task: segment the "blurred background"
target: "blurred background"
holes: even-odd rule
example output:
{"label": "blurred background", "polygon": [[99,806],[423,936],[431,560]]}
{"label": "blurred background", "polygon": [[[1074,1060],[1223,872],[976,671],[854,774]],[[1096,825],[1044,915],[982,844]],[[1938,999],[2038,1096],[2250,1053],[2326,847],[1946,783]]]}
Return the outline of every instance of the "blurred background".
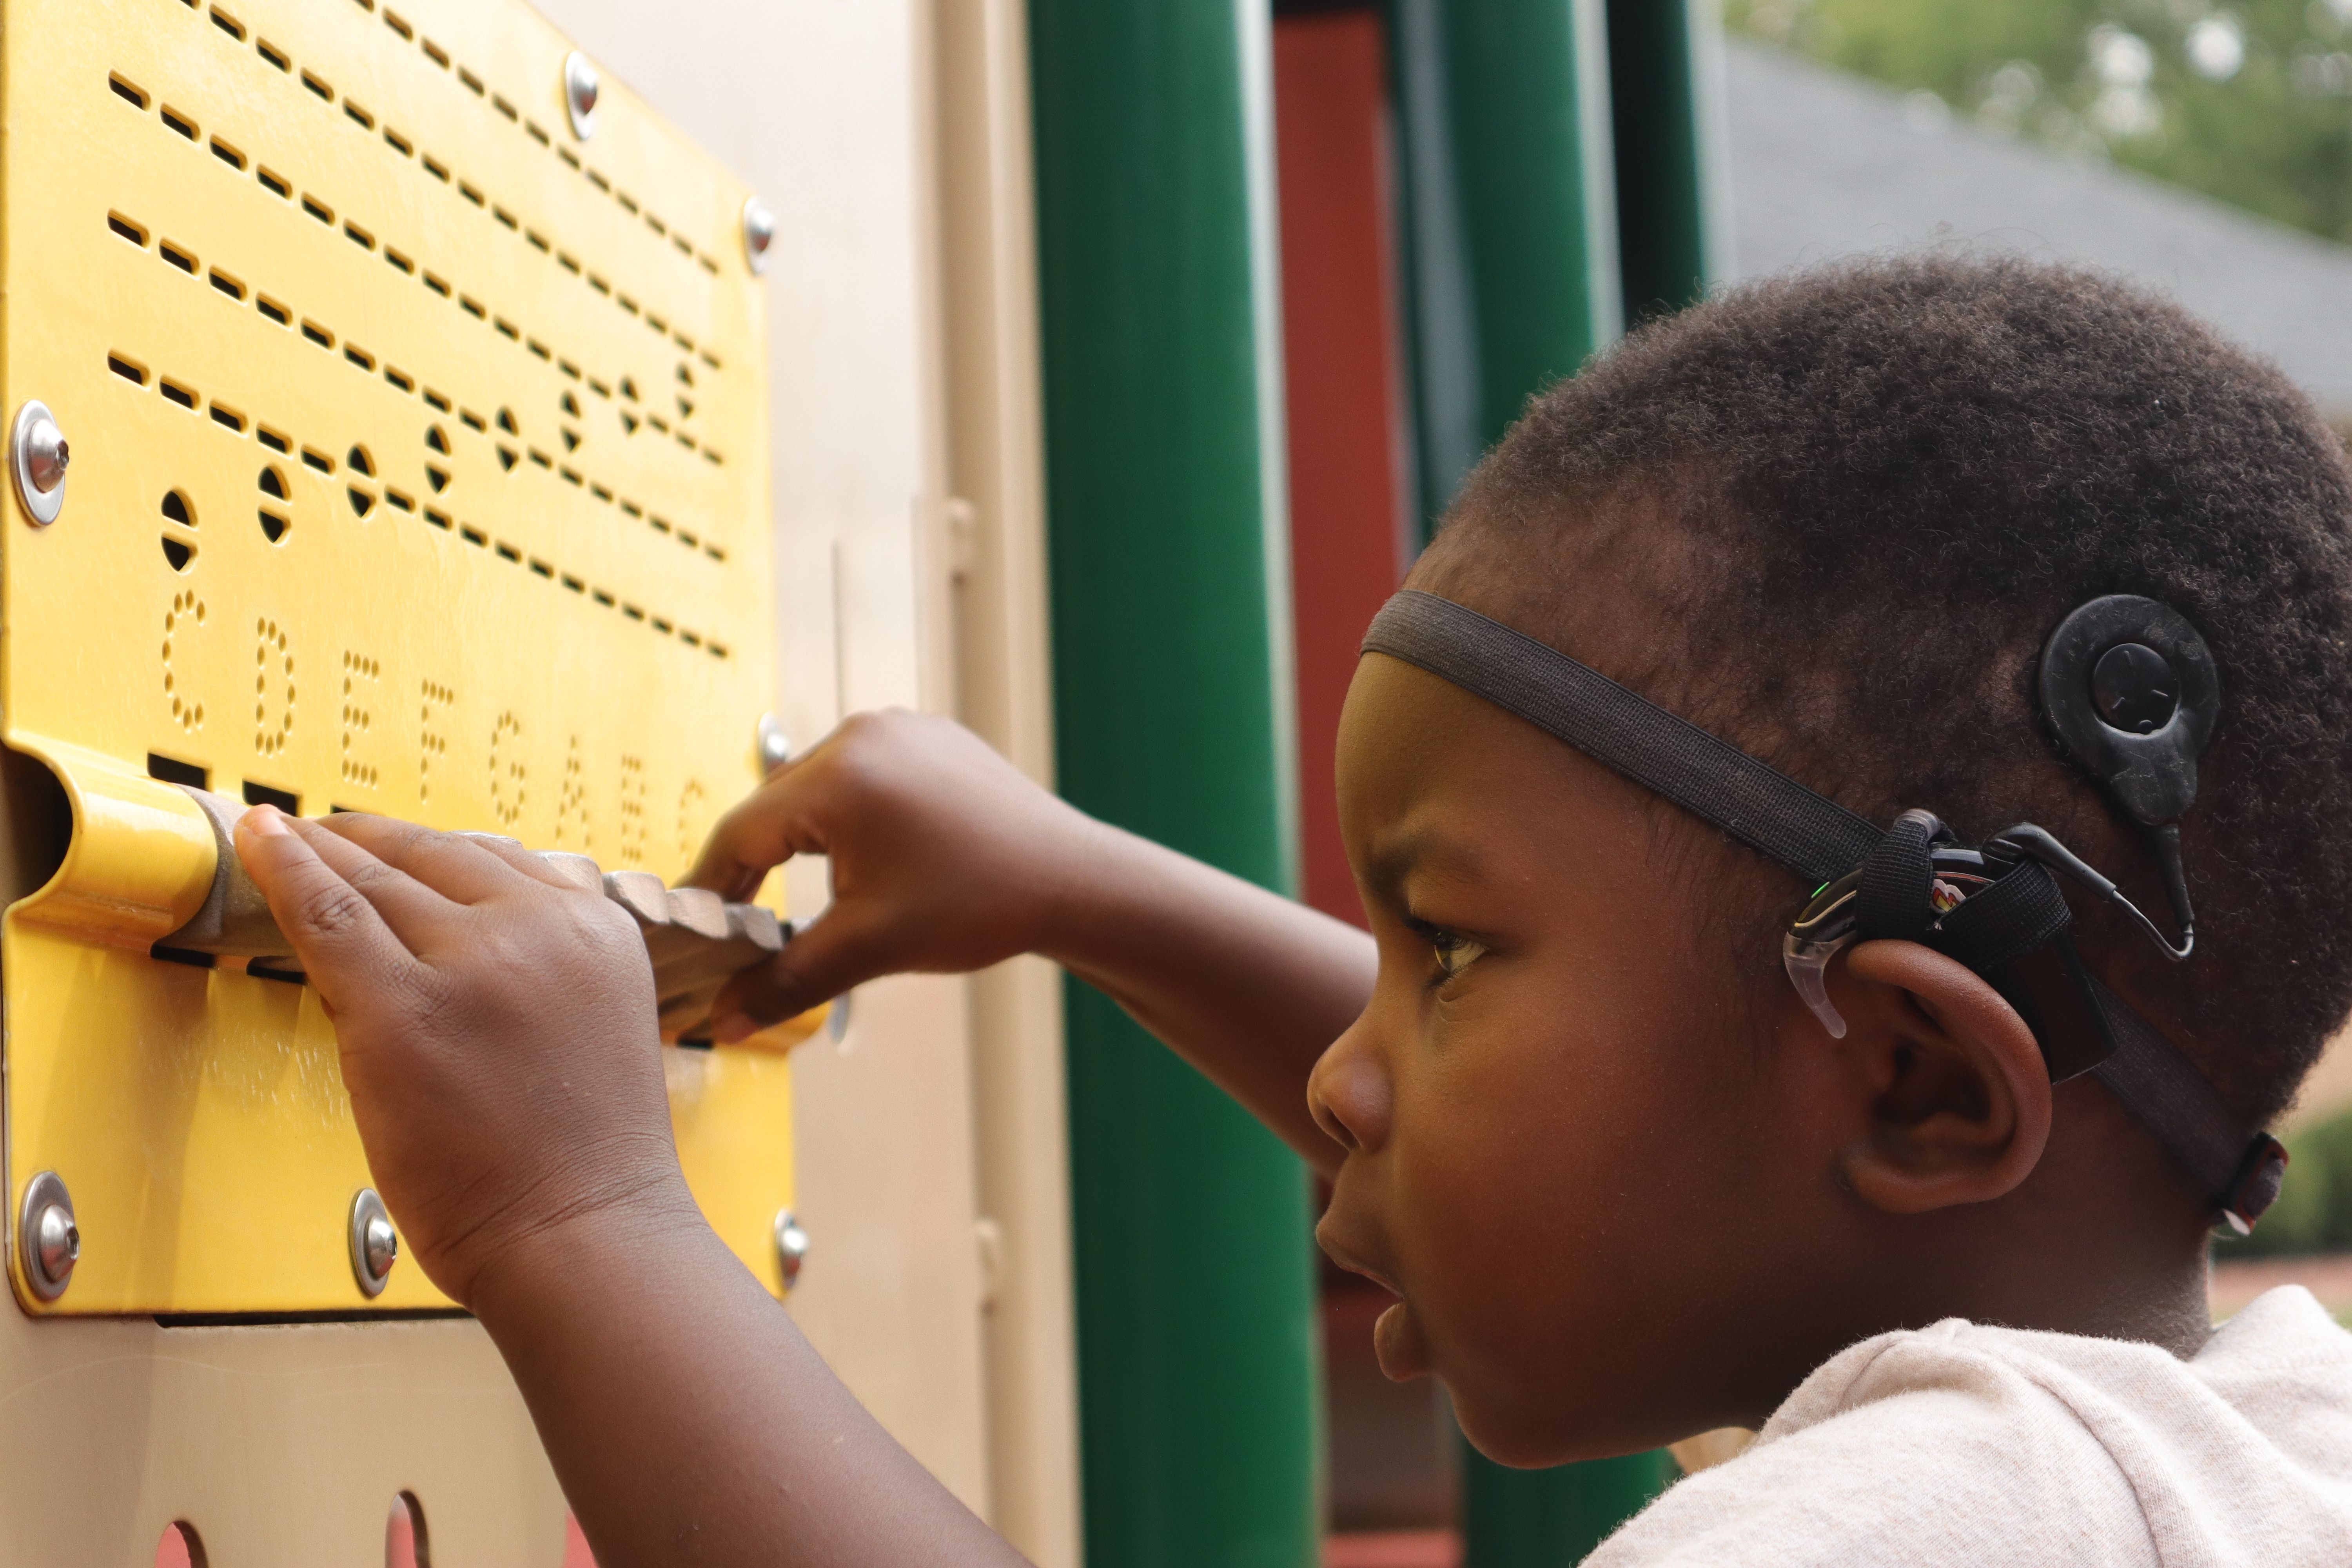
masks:
{"label": "blurred background", "polygon": [[2235,7],[2175,0],[1734,0],[1727,10],[1730,179],[1738,272],[1745,276],[1893,243],[1944,240],[2092,263],[2166,289],[2242,342],[2274,358],[2343,425],[2352,413],[2352,314],[2346,306],[2352,232],[2352,0],[2258,0]]}
{"label": "blurred background", "polygon": [[[1465,79],[1499,95],[1523,90],[1530,69],[1503,51],[1542,52],[1525,11],[1483,57],[1474,5],[1277,3],[1274,79],[1282,231],[1305,896],[1339,916],[1357,918],[1328,801],[1329,745],[1358,630],[1404,567],[1465,466],[1533,386],[1568,370],[1579,331],[1598,348],[1624,325],[1717,286],[1855,254],[1926,247],[2016,253],[2096,267],[2165,290],[2305,386],[2340,431],[2352,426],[2352,0],[1728,0],[1723,10],[1664,3],[1637,21],[1622,3],[1607,9],[1610,70],[1582,84],[1611,94],[1616,275],[1580,295],[1565,274],[1509,276],[1498,258],[1530,241],[1475,214],[1479,178],[1551,179],[1591,209],[1597,172],[1519,123],[1502,131],[1463,114]],[[1686,1469],[1738,1452],[1739,1434],[1714,1434],[1665,1454],[1533,1476],[1499,1471],[1461,1447],[1438,1389],[1382,1382],[1369,1350],[1381,1293],[1326,1268],[1319,1285],[1327,1377],[1332,1568],[1418,1568],[1468,1560],[1478,1568],[1573,1563],[1615,1521]],[[2352,1322],[2352,1050],[2335,1050],[2284,1130],[2294,1160],[2284,1196],[2253,1238],[2217,1244],[2211,1298],[2218,1319],[2278,1282],[2301,1281]],[[1521,140],[1517,159],[1486,170],[1464,149],[1480,135]],[[1394,551],[1383,552],[1362,520],[1395,517]]]}

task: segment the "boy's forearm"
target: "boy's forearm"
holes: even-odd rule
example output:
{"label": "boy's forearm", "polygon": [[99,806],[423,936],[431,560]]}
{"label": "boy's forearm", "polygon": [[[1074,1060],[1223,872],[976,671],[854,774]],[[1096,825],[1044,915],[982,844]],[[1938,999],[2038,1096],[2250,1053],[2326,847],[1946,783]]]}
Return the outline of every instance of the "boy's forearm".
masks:
{"label": "boy's forearm", "polygon": [[506,1358],[601,1568],[683,1564],[898,1568],[922,1563],[1015,1568],[1024,1559],[924,1470],[861,1408],[781,1309],[702,1221],[682,1187],[666,1204],[577,1217],[518,1247],[478,1289],[473,1307]]}
{"label": "boy's forearm", "polygon": [[1041,788],[971,732],[939,716],[892,712],[853,716],[811,752],[777,771],[715,829],[693,876],[695,885],[747,899],[773,868],[799,853],[829,857],[833,900],[772,963],[737,978],[719,1000],[718,1039],[733,1041],[885,973],[974,972],[1022,952],[1044,953],[1096,984],[1321,1167],[1335,1163],[1339,1151],[1316,1130],[1304,1103],[1312,1066],[1369,1001],[1377,963],[1364,933],[1095,819]]}
{"label": "boy's forearm", "polygon": [[1147,840],[1105,826],[1095,837],[1044,927],[1040,951],[1113,997],[1144,1026],[1260,1118],[1319,1170],[1335,1167],[1341,1151],[1313,1123],[1305,1100],[1308,1076],[1324,1049],[1356,1018],[1371,994],[1377,962],[1373,939],[1356,928]]}

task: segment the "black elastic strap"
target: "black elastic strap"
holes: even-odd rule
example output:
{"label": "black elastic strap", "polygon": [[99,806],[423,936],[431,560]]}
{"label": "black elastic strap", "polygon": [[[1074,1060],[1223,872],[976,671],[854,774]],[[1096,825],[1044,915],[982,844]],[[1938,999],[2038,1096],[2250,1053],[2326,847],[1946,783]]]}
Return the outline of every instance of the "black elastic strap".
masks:
{"label": "black elastic strap", "polygon": [[1853,910],[1857,934],[1864,940],[1890,939],[1925,942],[1937,918],[1931,898],[1935,879],[1930,849],[1942,825],[1928,812],[1915,809],[1902,812],[1863,861]]}
{"label": "black elastic strap", "polygon": [[2277,1144],[2264,1134],[2252,1141],[2199,1069],[2166,1037],[2093,975],[2086,978],[2115,1049],[2091,1070],[2141,1122],[2156,1131],[2221,1208],[2251,1224],[2275,1196],[2284,1158],[2273,1163],[2262,1157]]}
{"label": "black elastic strap", "polygon": [[2014,868],[1990,886],[1979,889],[1943,917],[1927,944],[1979,973],[2008,964],[2041,949],[2070,926],[2072,915],[2054,876],[2040,863],[2029,861]]}
{"label": "black elastic strap", "polygon": [[[1864,868],[1864,901],[1888,922],[1915,922],[1894,912],[1893,901],[1931,888],[1929,815],[1906,812],[1888,832],[1552,647],[1463,605],[1418,590],[1395,595],[1373,620],[1360,647],[1411,663],[1505,710],[1719,828],[1816,885]],[[2226,1215],[2244,1226],[2274,1198],[2284,1155],[2267,1133],[2250,1137],[2202,1075],[2164,1036],[2084,970],[2077,976],[2111,1048],[2094,1070],[2122,1103],[2176,1155]],[[1979,973],[2014,961],[2063,932],[2072,917],[2054,879],[2038,862],[2015,868],[1953,910],[1924,940]]]}
{"label": "black elastic strap", "polygon": [[1834,880],[1860,865],[1885,836],[1871,823],[1557,650],[1468,608],[1424,592],[1406,589],[1392,597],[1373,620],[1361,647],[1415,665],[1504,709],[1712,824],[1816,885]]}

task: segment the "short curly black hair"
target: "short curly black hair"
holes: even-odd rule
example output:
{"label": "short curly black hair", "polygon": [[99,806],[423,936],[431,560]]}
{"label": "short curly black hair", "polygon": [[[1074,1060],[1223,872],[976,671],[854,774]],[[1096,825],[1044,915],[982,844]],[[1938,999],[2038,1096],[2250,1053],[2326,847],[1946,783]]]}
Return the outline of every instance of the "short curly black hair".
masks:
{"label": "short curly black hair", "polygon": [[[2252,1123],[2274,1119],[2352,1005],[2352,485],[2342,441],[2278,370],[2230,344],[2173,303],[2096,273],[2023,261],[1934,253],[1855,262],[1749,284],[1642,329],[1539,396],[1473,477],[1415,580],[1442,593],[1470,584],[1524,628],[1576,653],[1594,567],[1667,633],[1607,671],[1880,823],[1910,805],[1932,809],[1972,839],[2025,819],[2046,826],[2158,910],[2162,888],[2143,839],[2063,756],[2036,711],[2032,679],[2045,637],[2072,608],[2101,594],[2141,594],[2177,607],[2203,633],[2220,664],[2225,706],[2182,837],[2199,910],[2199,956],[2176,968],[2110,915],[2076,901],[2085,956],[2198,1058],[2227,1100]],[[1759,967],[1778,965],[1770,931],[1804,893],[1777,883],[1740,937]]]}

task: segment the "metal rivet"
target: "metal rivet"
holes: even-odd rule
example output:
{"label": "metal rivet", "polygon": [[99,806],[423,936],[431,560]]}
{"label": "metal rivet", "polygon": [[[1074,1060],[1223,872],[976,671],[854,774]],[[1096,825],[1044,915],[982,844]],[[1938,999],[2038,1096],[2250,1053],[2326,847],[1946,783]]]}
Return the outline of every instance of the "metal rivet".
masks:
{"label": "metal rivet", "polygon": [[9,460],[20,500],[37,526],[54,522],[62,510],[66,475],[70,458],[69,447],[47,405],[37,400],[22,405],[13,424]]}
{"label": "metal rivet", "polygon": [[362,1188],[354,1197],[349,1216],[348,1247],[354,1279],[363,1294],[372,1299],[382,1294],[399,1253],[397,1234],[380,1195],[372,1188]]}
{"label": "metal rivet", "polygon": [[758,722],[756,732],[758,752],[763,772],[772,772],[790,760],[791,749],[789,739],[772,714],[763,714]]}
{"label": "metal rivet", "polygon": [[41,1300],[55,1300],[64,1293],[79,1258],[80,1239],[70,1196],[61,1179],[54,1172],[43,1171],[29,1182],[19,1215],[18,1241],[20,1268],[30,1289]]}
{"label": "metal rivet", "polygon": [[753,274],[764,274],[767,269],[769,255],[776,236],[776,221],[772,211],[757,196],[747,201],[742,215],[743,237],[748,262]]}
{"label": "metal rivet", "polygon": [[793,1211],[788,1208],[778,1211],[773,1226],[780,1269],[785,1291],[789,1292],[796,1285],[811,1246],[810,1238]]}
{"label": "metal rivet", "polygon": [[601,83],[595,69],[583,55],[575,51],[566,57],[563,70],[565,96],[570,122],[576,137],[584,141],[594,135],[595,115],[601,91]]}

